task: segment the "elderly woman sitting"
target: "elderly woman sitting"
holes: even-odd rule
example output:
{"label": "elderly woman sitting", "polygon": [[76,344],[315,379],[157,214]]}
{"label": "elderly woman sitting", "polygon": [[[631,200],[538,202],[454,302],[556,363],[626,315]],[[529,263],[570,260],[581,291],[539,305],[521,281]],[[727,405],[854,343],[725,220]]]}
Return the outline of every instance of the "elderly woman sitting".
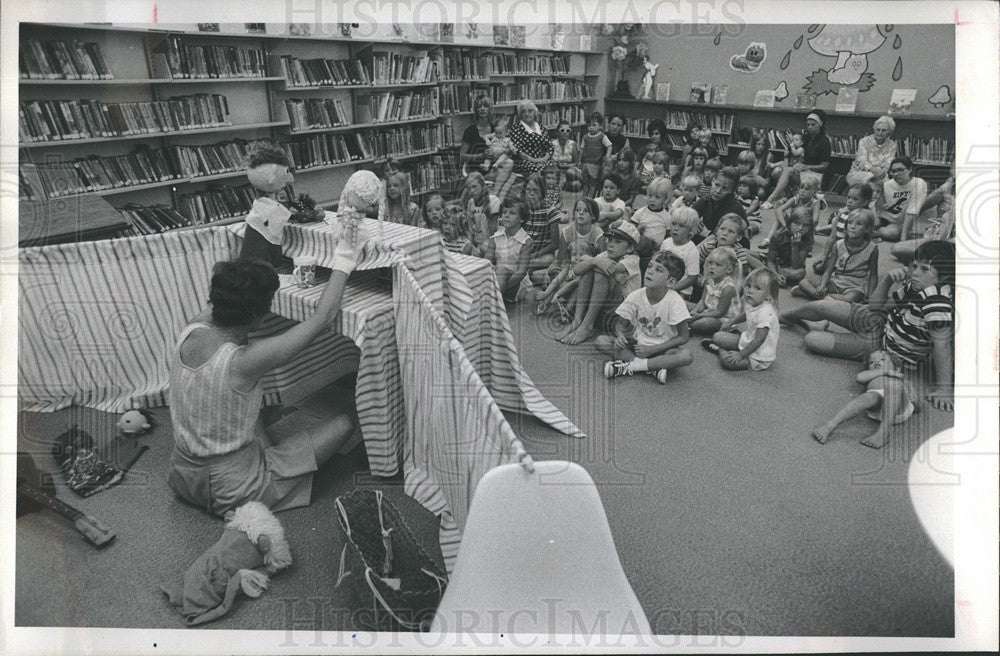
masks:
{"label": "elderly woman sitting", "polygon": [[529,100],[523,100],[517,104],[517,118],[510,130],[509,137],[513,145],[517,150],[514,163],[513,173],[526,177],[534,173],[539,173],[551,162],[553,153],[553,144],[547,132],[538,122],[538,108]]}
{"label": "elderly woman sitting", "polygon": [[895,127],[895,121],[890,116],[882,116],[875,121],[873,128],[873,133],[861,138],[850,171],[847,176],[848,185],[868,183],[876,187],[884,181],[891,161],[897,156],[897,143],[892,137]]}

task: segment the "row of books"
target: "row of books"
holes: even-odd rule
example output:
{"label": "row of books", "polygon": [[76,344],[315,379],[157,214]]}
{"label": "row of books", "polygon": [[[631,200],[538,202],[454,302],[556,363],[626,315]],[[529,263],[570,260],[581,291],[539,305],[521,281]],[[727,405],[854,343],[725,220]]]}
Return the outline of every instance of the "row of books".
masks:
{"label": "row of books", "polygon": [[547,129],[555,129],[560,121],[564,120],[574,125],[586,122],[586,113],[583,107],[575,105],[566,105],[559,108],[548,108],[539,112],[539,121],[541,125]]}
{"label": "row of books", "polygon": [[486,75],[537,75],[568,74],[570,67],[569,57],[562,55],[519,55],[500,53],[485,53],[482,58]]}
{"label": "row of books", "polygon": [[454,181],[460,177],[460,168],[457,157],[437,155],[420,162],[409,175],[410,188],[413,194],[421,194],[436,190],[446,190]]}
{"label": "row of books", "polygon": [[370,123],[378,123],[420,118],[431,118],[439,115],[438,88],[406,93],[388,92],[374,94],[357,99],[356,106],[357,113],[356,122],[361,124]]}
{"label": "row of books", "polygon": [[249,212],[256,197],[255,189],[249,183],[240,185],[210,185],[206,190],[180,195],[177,201],[178,210],[190,224],[199,225],[225,218],[240,216]]}
{"label": "row of books", "polygon": [[34,190],[33,199],[47,198],[51,199],[78,194],[159,182],[178,178],[176,168],[170,160],[169,154],[160,149],[138,148],[126,155],[101,157],[93,156],[72,160],[38,164],[28,163],[22,164],[19,170],[23,179]]}
{"label": "row of books", "polygon": [[419,152],[433,151],[456,144],[450,127],[442,124],[435,125],[416,127],[412,126],[402,127],[386,130],[370,131],[369,140],[371,147],[371,157],[378,160],[395,155],[407,155]]}
{"label": "row of books", "polygon": [[475,56],[467,50],[455,51],[445,51],[441,50],[436,63],[436,73],[439,79],[447,80],[466,79],[480,79],[486,77],[487,73],[484,58]]}
{"label": "row of books", "polygon": [[284,102],[292,131],[335,127],[349,125],[351,121],[349,111],[344,100],[328,98],[324,99],[289,99]]}
{"label": "row of books", "polygon": [[696,123],[713,131],[730,132],[734,122],[735,114],[706,113],[682,111],[668,111],[664,118],[666,125],[670,128],[686,130],[689,125]]}
{"label": "row of books", "polygon": [[199,128],[229,126],[227,97],[219,94],[197,94],[189,96],[181,96],[159,101],[108,103],[89,99],[69,100],[33,101],[21,103],[19,110],[19,134],[22,142],[37,142],[147,134]]}
{"label": "row of books", "polygon": [[537,101],[548,100],[582,100],[594,97],[592,85],[574,80],[564,82],[538,83],[521,82],[511,85],[495,83],[490,83],[488,93],[494,103],[515,103],[525,99]]}
{"label": "row of books", "polygon": [[372,82],[376,85],[431,82],[434,78],[434,69],[430,57],[425,53],[418,56],[404,55],[386,51],[375,51],[372,58]]}
{"label": "row of books", "polygon": [[949,164],[955,160],[955,146],[953,141],[942,138],[921,138],[909,136],[897,140],[897,147],[899,154],[907,156],[916,162],[931,162],[941,164]]}
{"label": "row of books", "polygon": [[467,112],[472,111],[474,100],[478,93],[472,89],[467,85],[441,85],[439,99],[441,113],[445,114]]}
{"label": "row of books", "polygon": [[113,77],[105,61],[99,45],[93,42],[50,40],[26,39],[21,42],[19,50],[19,77],[25,79],[112,79]]}
{"label": "row of books", "polygon": [[277,62],[277,70],[286,80],[288,86],[296,87],[371,85],[372,81],[368,71],[358,59],[301,59],[289,56],[282,56],[274,58]]}
{"label": "row of books", "polygon": [[151,205],[129,204],[116,209],[131,225],[124,233],[117,236],[140,236],[161,233],[192,224],[191,219],[169,206],[161,204]]}
{"label": "row of books", "polygon": [[179,174],[183,177],[189,178],[240,171],[245,168],[249,151],[248,141],[237,139],[208,144],[195,146],[170,146],[168,150]]}
{"label": "row of books", "polygon": [[306,169],[366,159],[366,150],[362,144],[362,132],[350,132],[349,133],[319,134],[296,138],[282,144],[287,155],[297,169]]}
{"label": "row of books", "polygon": [[182,79],[263,77],[265,73],[265,58],[263,50],[219,45],[184,45],[179,37],[169,37],[164,44],[168,71],[171,79]]}

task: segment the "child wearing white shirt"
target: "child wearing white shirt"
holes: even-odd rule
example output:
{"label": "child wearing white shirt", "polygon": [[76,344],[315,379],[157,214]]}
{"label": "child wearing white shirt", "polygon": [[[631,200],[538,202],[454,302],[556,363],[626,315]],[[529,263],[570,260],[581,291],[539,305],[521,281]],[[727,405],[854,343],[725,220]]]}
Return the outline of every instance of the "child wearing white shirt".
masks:
{"label": "child wearing white shirt", "polygon": [[[776,357],[776,350],[780,329],[778,315],[774,303],[779,288],[777,276],[768,269],[761,267],[748,274],[743,286],[743,311],[737,316],[723,321],[722,329],[710,339],[703,340],[701,344],[705,349],[718,355],[721,367],[728,370],[763,370],[768,368]],[[734,325],[745,320],[746,324],[739,337],[731,331]]]}
{"label": "child wearing white shirt", "polygon": [[682,207],[671,212],[670,237],[663,241],[660,250],[674,253],[680,257],[685,264],[685,271],[683,277],[673,283],[672,288],[676,290],[686,299],[691,297],[695,283],[700,275],[700,257],[698,247],[690,240],[700,225],[700,219],[696,210],[689,207]]}

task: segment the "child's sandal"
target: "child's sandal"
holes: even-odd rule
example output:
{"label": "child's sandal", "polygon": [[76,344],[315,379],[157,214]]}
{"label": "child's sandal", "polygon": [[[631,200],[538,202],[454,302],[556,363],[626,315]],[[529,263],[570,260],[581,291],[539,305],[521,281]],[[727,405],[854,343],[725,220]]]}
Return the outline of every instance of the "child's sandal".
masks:
{"label": "child's sandal", "polygon": [[543,315],[547,313],[549,309],[549,302],[546,300],[541,300],[535,305],[534,312],[535,316],[539,316]]}
{"label": "child's sandal", "polygon": [[564,325],[569,325],[572,321],[572,314],[568,308],[565,305],[561,299],[554,300],[554,302],[557,309],[560,323]]}

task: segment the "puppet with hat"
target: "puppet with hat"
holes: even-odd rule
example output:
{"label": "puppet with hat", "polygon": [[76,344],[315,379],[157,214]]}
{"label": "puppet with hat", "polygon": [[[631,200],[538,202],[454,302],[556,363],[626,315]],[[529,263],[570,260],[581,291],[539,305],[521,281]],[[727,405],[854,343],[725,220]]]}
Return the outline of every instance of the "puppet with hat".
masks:
{"label": "puppet with hat", "polygon": [[191,627],[218,619],[226,614],[241,591],[249,597],[258,597],[269,585],[269,576],[291,565],[292,561],[289,545],[280,522],[264,504],[251,500],[232,512],[220,539],[172,581],[160,586],[171,605],[177,607]]}

